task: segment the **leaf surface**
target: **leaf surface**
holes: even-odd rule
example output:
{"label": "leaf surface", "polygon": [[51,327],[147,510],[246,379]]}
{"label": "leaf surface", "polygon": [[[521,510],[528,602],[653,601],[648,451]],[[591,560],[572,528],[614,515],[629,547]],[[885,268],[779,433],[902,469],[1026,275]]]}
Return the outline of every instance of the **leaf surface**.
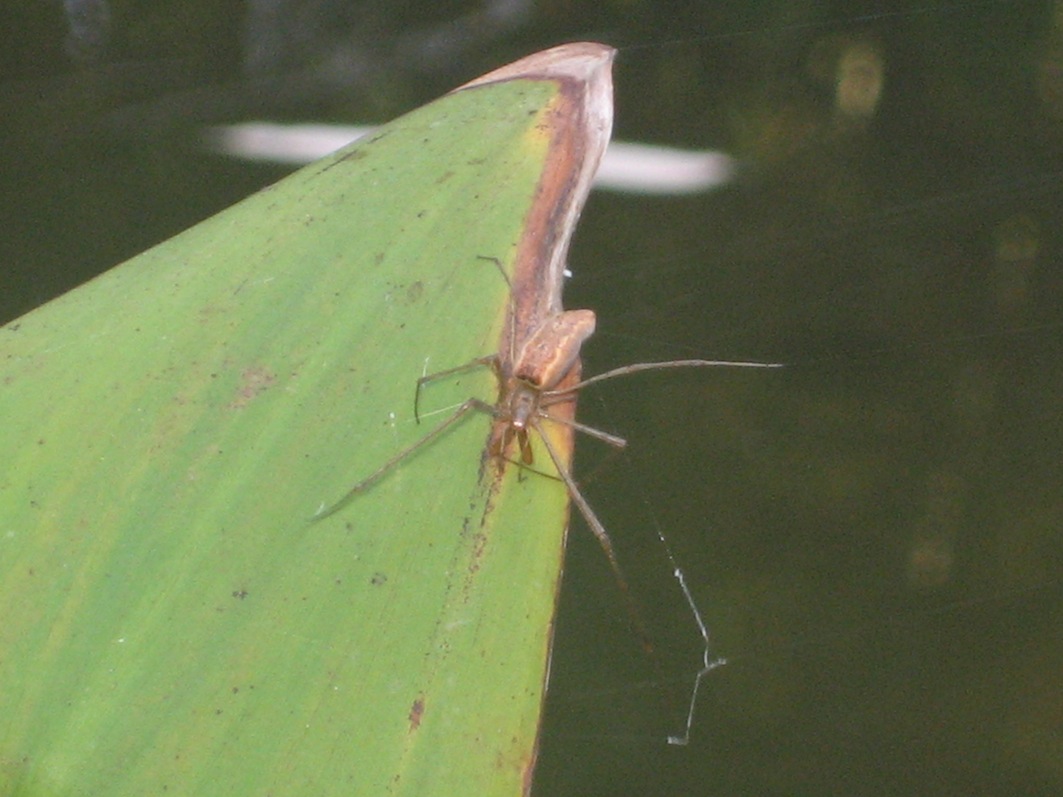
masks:
{"label": "leaf surface", "polygon": [[[529,57],[413,112],[0,330],[0,610],[0,793],[62,795],[233,794],[515,794],[528,789],[568,510],[562,483],[484,459],[491,420],[472,412],[333,515],[314,523],[311,518],[395,453],[412,444],[470,395],[494,403],[498,388],[490,368],[470,369],[424,387],[421,425],[412,416],[416,378],[497,352],[513,336],[513,306],[533,300],[559,307],[564,252],[610,127],[609,47],[577,43]],[[556,444],[571,454],[568,430],[550,424]]]}

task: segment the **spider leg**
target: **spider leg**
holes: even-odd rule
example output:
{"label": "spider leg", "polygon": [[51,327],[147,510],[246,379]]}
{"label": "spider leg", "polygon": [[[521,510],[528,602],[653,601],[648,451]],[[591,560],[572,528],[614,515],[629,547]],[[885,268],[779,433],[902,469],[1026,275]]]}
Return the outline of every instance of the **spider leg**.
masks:
{"label": "spider leg", "polygon": [[447,418],[416,442],[399,451],[374,471],[351,487],[348,492],[333,504],[318,511],[311,520],[316,521],[332,516],[344,508],[358,495],[369,489],[403,461],[439,437],[460,420],[471,410],[481,411],[491,415],[495,414],[495,408],[476,398],[469,398],[464,402]]}
{"label": "spider leg", "polygon": [[544,392],[544,398],[571,394],[589,385],[617,377],[644,371],[677,368],[716,367],[765,368],[779,368],[785,365],[781,363],[773,363],[687,359],[671,361],[640,363],[619,367],[582,380],[563,389]]}
{"label": "spider leg", "polygon": [[626,439],[578,422],[553,416],[541,409],[545,405],[541,404],[539,409],[538,416],[551,422],[561,424],[599,440],[617,449],[621,449],[626,447],[627,443]]}
{"label": "spider leg", "polygon": [[474,359],[462,365],[436,372],[420,377],[416,382],[414,405],[414,415],[416,423],[420,424],[419,399],[423,386],[428,383],[449,376],[489,365],[497,368],[498,355],[489,355]]}
{"label": "spider leg", "polygon": [[570,496],[595,536],[604,552],[620,588],[625,597],[629,614],[633,625],[645,649],[650,652],[653,647],[641,615],[631,594],[629,586],[613,547],[612,541],[603,525],[582,493],[568,469],[564,464],[547,435],[536,424],[539,435]]}

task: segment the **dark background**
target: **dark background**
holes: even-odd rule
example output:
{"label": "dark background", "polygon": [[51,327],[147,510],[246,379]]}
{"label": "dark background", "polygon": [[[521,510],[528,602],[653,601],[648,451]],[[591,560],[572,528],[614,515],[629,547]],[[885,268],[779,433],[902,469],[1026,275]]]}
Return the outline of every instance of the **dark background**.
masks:
{"label": "dark background", "polygon": [[[1060,218],[1063,214],[1063,24],[1049,2],[891,3],[466,2],[9,0],[0,11],[0,319],[11,319],[279,178],[285,170],[211,155],[200,143],[204,126],[249,120],[383,122],[503,63],[561,41],[596,39],[618,46],[616,139],[726,150],[741,160],[739,179],[722,191],[682,199],[594,193],[575,243],[567,305],[597,310],[600,332],[584,347],[587,373],[642,360],[693,356],[783,361],[784,371],[662,372],[594,387],[581,399],[582,420],[629,437],[629,451],[611,460],[593,441],[582,441],[576,466],[628,570],[657,653],[644,656],[607,563],[578,518],[570,542],[536,789],[539,795],[1063,794],[1063,514]],[[667,535],[727,665],[704,680],[689,746],[669,747],[664,736],[682,731],[701,640],[655,532]],[[845,113],[838,94],[864,79],[864,113]]]}

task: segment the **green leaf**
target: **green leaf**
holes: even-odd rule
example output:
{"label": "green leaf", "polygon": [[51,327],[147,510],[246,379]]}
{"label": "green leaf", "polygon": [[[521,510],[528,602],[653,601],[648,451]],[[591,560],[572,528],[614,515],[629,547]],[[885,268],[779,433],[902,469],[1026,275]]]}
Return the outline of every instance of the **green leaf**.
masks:
{"label": "green leaf", "polygon": [[[425,385],[419,425],[412,414],[416,378],[497,352],[519,334],[506,324],[513,306],[535,302],[538,315],[560,309],[560,273],[567,243],[609,129],[609,47],[572,44],[522,60],[420,109],[0,330],[0,611],[0,794],[86,795],[203,794],[514,794],[528,789],[568,510],[564,485],[485,456],[492,420],[473,411],[328,518],[311,519],[394,454],[413,444],[470,395],[493,403],[499,387],[490,368],[472,369]],[[569,430],[552,424],[555,443],[570,455]],[[539,450],[535,468],[550,471]]]}

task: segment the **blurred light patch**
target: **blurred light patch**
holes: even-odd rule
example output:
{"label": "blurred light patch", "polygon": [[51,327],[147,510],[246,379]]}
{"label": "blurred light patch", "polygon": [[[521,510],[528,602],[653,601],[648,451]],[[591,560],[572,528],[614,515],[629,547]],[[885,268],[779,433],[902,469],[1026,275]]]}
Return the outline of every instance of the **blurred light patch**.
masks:
{"label": "blurred light patch", "polygon": [[[722,152],[689,150],[632,143],[613,142],[607,151],[595,180],[595,188],[638,194],[672,195],[691,194],[711,190],[732,181],[736,170],[735,160]],[[324,156],[368,133],[372,128],[366,127],[306,124],[288,125],[260,122],[209,128],[204,135],[207,146],[214,151],[242,159],[290,164],[305,164]]]}
{"label": "blurred light patch", "polygon": [[836,74],[836,113],[850,119],[867,119],[875,114],[883,88],[885,69],[884,57],[879,46],[872,41],[855,41],[847,45],[839,57]]}

